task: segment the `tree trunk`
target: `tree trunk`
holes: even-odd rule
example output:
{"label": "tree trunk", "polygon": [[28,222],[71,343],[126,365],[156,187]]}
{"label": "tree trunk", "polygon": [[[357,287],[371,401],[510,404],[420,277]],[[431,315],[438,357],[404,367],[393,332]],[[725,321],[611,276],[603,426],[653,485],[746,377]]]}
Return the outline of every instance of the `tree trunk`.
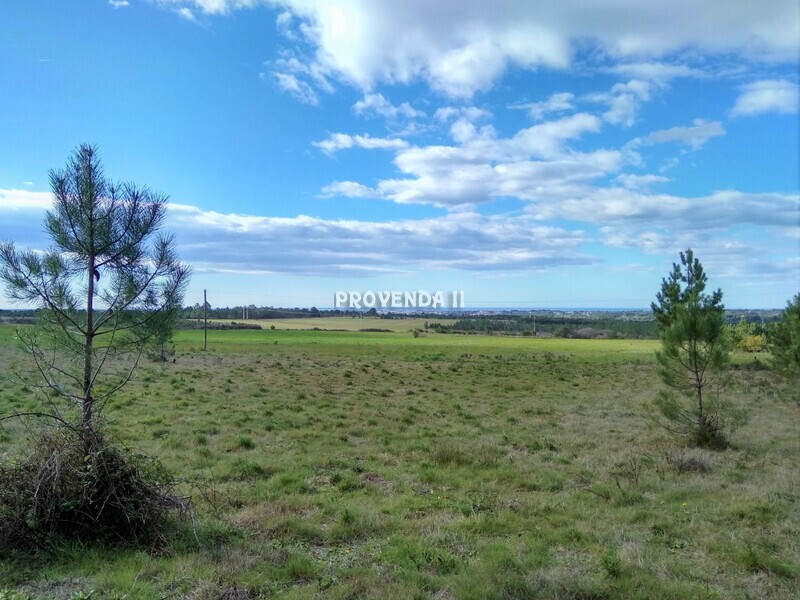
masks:
{"label": "tree trunk", "polygon": [[698,407],[698,413],[699,419],[701,426],[705,424],[705,416],[703,412],[702,382],[698,381],[697,380],[696,384],[696,395]]}
{"label": "tree trunk", "polygon": [[92,364],[94,331],[93,318],[93,304],[95,277],[95,258],[90,254],[88,263],[87,313],[84,346],[84,363],[82,387],[83,395],[81,407],[82,411],[82,428],[87,446],[87,451],[90,450],[90,444],[92,428],[93,410],[92,383]]}

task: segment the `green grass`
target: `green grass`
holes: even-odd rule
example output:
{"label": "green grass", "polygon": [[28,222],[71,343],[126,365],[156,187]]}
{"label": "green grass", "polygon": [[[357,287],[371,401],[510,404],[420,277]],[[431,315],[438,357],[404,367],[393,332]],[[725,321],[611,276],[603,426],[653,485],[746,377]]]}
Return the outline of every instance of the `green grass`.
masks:
{"label": "green grass", "polygon": [[455,319],[415,318],[382,319],[378,317],[364,317],[360,318],[346,317],[318,317],[316,318],[300,318],[232,320],[221,319],[211,320],[221,323],[230,323],[234,321],[241,323],[258,324],[264,329],[270,329],[274,326],[276,330],[314,330],[312,329],[355,331],[368,328],[389,330],[393,332],[409,332],[415,329],[423,329],[426,322],[447,325],[455,323]]}
{"label": "green grass", "polygon": [[[414,338],[409,331],[377,333],[269,329],[209,332],[209,351],[202,352],[202,331],[178,332],[176,362],[161,366],[145,363],[131,383],[113,398],[105,411],[117,436],[129,446],[157,456],[182,479],[182,490],[194,498],[194,521],[174,522],[170,551],[162,554],[57,545],[48,556],[0,563],[0,590],[43,598],[95,590],[95,597],[161,598],[283,597],[300,598],[787,598],[800,586],[800,521],[798,479],[800,417],[785,388],[767,371],[752,367],[753,356],[735,356],[730,401],[748,407],[752,419],[733,435],[734,448],[723,453],[688,454],[662,431],[650,428],[642,407],[658,387],[653,341],[540,339],[435,334]],[[37,403],[33,393],[13,380],[0,379],[0,414]],[[0,372],[15,359],[12,328],[0,327]],[[0,454],[24,439],[19,423],[0,428]]]}

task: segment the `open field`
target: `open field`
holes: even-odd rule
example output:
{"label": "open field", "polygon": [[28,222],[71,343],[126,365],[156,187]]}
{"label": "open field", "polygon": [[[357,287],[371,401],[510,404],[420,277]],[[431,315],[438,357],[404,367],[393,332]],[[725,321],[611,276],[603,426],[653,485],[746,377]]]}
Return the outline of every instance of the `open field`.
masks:
{"label": "open field", "polygon": [[[677,598],[791,598],[800,586],[800,409],[783,385],[751,355],[735,356],[729,400],[748,408],[751,420],[733,435],[734,448],[718,453],[688,450],[648,423],[642,406],[658,388],[653,341],[540,339],[432,334],[413,339],[406,324],[395,333],[299,331],[285,321],[274,330],[209,331],[209,350],[202,353],[202,331],[178,331],[176,363],[163,366],[147,363],[109,405],[107,415],[118,438],[130,446],[158,457],[182,479],[181,489],[194,498],[194,519],[176,523],[171,548],[165,553],[57,546],[48,558],[0,561],[0,589],[16,590],[20,597],[60,597],[96,590],[92,598]],[[37,407],[33,392],[0,375],[0,414]],[[13,349],[13,328],[0,326],[0,374],[19,356]],[[18,424],[0,429],[0,452],[11,450],[24,433]],[[364,326],[390,329],[400,322],[386,320]],[[295,322],[323,328],[318,319]]]}
{"label": "open field", "polygon": [[[456,319],[416,318],[383,319],[376,317],[365,317],[361,318],[345,317],[320,317],[318,318],[255,319],[235,320],[241,323],[256,324],[265,329],[270,329],[273,325],[275,329],[286,330],[309,330],[314,328],[328,330],[358,331],[364,329],[385,329],[394,332],[408,332],[415,329],[423,329],[426,322],[431,323],[435,322],[445,325],[451,325]],[[213,320],[220,323],[229,323],[234,320]]]}

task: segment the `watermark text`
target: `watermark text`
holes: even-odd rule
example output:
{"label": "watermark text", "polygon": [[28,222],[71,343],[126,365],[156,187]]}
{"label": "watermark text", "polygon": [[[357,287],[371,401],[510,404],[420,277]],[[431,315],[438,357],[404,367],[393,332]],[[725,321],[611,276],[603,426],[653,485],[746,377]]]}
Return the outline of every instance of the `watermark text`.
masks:
{"label": "watermark text", "polygon": [[443,308],[460,309],[464,308],[464,291],[428,291],[424,290],[408,291],[383,291],[335,291],[334,296],[334,308],[345,309],[418,309],[422,308],[433,309]]}

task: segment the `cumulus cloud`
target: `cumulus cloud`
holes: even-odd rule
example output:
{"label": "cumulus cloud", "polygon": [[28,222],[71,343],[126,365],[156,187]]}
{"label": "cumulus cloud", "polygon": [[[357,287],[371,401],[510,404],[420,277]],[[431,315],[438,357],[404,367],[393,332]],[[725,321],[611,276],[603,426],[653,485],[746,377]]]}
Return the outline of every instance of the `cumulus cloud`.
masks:
{"label": "cumulus cloud", "polygon": [[[0,189],[0,242],[13,241],[22,247],[33,247],[39,249],[44,249],[50,245],[50,240],[43,240],[43,229],[41,225],[44,212],[52,207],[52,193],[15,189]],[[2,291],[0,287],[0,298],[2,298]]]}
{"label": "cumulus cloud", "polygon": [[380,198],[381,194],[378,190],[356,182],[350,181],[342,181],[332,183],[323,187],[321,191],[321,197],[325,198],[329,198],[337,196],[341,196],[353,198]]}
{"label": "cumulus cloud", "polygon": [[471,122],[489,118],[493,115],[490,111],[474,106],[445,106],[437,109],[434,114],[434,119],[441,122],[447,122],[453,119],[462,119]]}
{"label": "cumulus cloud", "polygon": [[323,70],[316,63],[309,63],[298,59],[292,52],[284,51],[279,59],[265,64],[269,71],[260,73],[262,78],[271,77],[277,82],[279,88],[289,93],[301,102],[315,106],[319,104],[318,89],[330,94],[334,89]]}
{"label": "cumulus cloud", "polygon": [[768,284],[784,286],[788,282],[796,279],[800,269],[800,257],[793,256],[791,252],[776,257],[774,242],[757,241],[735,236],[722,238],[714,231],[696,229],[669,233],[644,226],[638,229],[623,225],[603,227],[603,244],[625,250],[634,250],[647,254],[673,257],[689,246],[700,256],[708,272],[712,273],[715,280],[733,279],[737,284],[761,286]]}
{"label": "cumulus cloud", "polygon": [[692,126],[680,126],[652,132],[646,136],[634,139],[627,143],[629,147],[670,143],[686,146],[693,150],[698,150],[711,138],[725,135],[726,131],[720,122],[695,119]]}
{"label": "cumulus cloud", "polygon": [[181,7],[176,11],[179,16],[185,20],[195,23],[196,19],[193,13],[189,8],[185,7]]}
{"label": "cumulus cloud", "polygon": [[[421,78],[434,89],[452,97],[469,97],[478,91],[487,89],[512,65],[526,69],[541,67],[564,69],[571,66],[577,45],[591,43],[605,55],[639,64],[637,79],[651,63],[650,75],[655,74],[654,60],[687,49],[719,54],[730,53],[766,60],[796,60],[796,41],[800,32],[796,7],[792,1],[753,3],[721,3],[716,0],[656,0],[644,3],[587,3],[582,0],[532,3],[526,0],[505,0],[470,4],[468,10],[460,0],[443,1],[432,4],[426,0],[384,3],[349,0],[266,0],[262,2],[292,13],[299,22],[298,33],[314,47],[313,60],[337,78],[369,91],[381,83],[408,83]],[[259,0],[157,0],[162,3],[190,6],[209,14],[223,14],[234,9],[253,6]],[[660,76],[675,75],[680,67],[661,68]]]}
{"label": "cumulus cloud", "polygon": [[308,83],[299,79],[294,74],[276,71],[272,74],[279,88],[291,94],[298,100],[306,104],[315,106],[319,104],[319,99],[313,87]]}
{"label": "cumulus cloud", "polygon": [[329,276],[348,275],[366,275],[422,268],[476,270],[532,270],[568,264],[585,264],[596,260],[579,253],[579,246],[585,241],[586,233],[536,224],[528,217],[489,217],[469,212],[428,219],[379,222],[351,220],[328,220],[304,216],[281,218],[219,213],[185,205],[170,205],[168,226],[176,232],[180,245],[181,258],[190,262],[199,270],[256,273],[297,273]]}
{"label": "cumulus cloud", "polygon": [[575,95],[568,92],[552,94],[547,100],[538,102],[514,104],[509,107],[513,109],[523,109],[528,110],[530,117],[536,121],[540,121],[546,116],[551,113],[558,113],[573,110],[574,108],[573,102]]}
{"label": "cumulus cloud", "polygon": [[409,102],[404,102],[398,106],[394,106],[381,93],[372,93],[370,94],[365,94],[363,99],[358,101],[353,105],[353,109],[356,114],[365,115],[375,115],[390,119],[396,119],[400,117],[409,118],[426,117],[425,113],[412,107]]}
{"label": "cumulus cloud", "polygon": [[[12,189],[0,189],[0,213],[4,213],[20,211],[50,209],[52,202],[52,195],[48,192],[38,192],[26,190]],[[27,185],[32,185],[32,182],[23,182]]]}
{"label": "cumulus cloud", "polygon": [[278,32],[286,39],[293,42],[300,42],[301,38],[300,37],[293,28],[293,17],[291,12],[284,10],[278,14],[275,21]]}
{"label": "cumulus cloud", "polygon": [[663,85],[676,78],[704,78],[708,76],[703,70],[686,65],[680,64],[674,64],[659,62],[630,62],[628,63],[622,63],[604,68],[605,71],[633,79],[656,82]]}
{"label": "cumulus cloud", "polygon": [[[689,246],[702,251],[703,259],[717,276],[762,276],[780,280],[797,273],[800,262],[792,255],[800,194],[751,194],[735,191],[722,191],[696,198],[647,193],[639,189],[615,188],[601,189],[581,184],[556,201],[547,203],[549,192],[522,214],[488,216],[467,210],[433,218],[380,221],[349,219],[326,219],[304,216],[285,218],[208,211],[189,204],[169,204],[165,227],[176,234],[180,258],[192,264],[196,271],[258,274],[279,273],[326,276],[365,276],[442,269],[455,269],[472,272],[521,272],[601,262],[583,248],[600,240],[608,246],[671,256]],[[52,205],[50,193],[0,189],[0,217],[20,245],[43,249],[49,243],[41,233],[41,214]],[[754,241],[735,235],[720,236],[720,232],[750,226],[761,232],[755,239],[770,239],[770,260]],[[554,227],[542,222],[556,217],[582,224],[578,228]],[[362,185],[349,191],[353,195],[370,196],[375,191]],[[586,231],[597,226],[597,234]]]}
{"label": "cumulus cloud", "polygon": [[767,112],[774,112],[787,114],[796,113],[800,105],[800,88],[797,83],[786,80],[761,80],[741,87],[741,92],[730,112],[731,117],[751,116]]}
{"label": "cumulus cloud", "polygon": [[771,193],[754,194],[732,190],[718,191],[706,196],[693,198],[664,194],[650,194],[632,189],[618,188],[587,188],[571,197],[557,203],[539,204],[530,207],[529,211],[540,219],[565,218],[582,222],[591,222],[603,225],[614,224],[625,224],[629,226],[645,225],[650,228],[657,227],[665,235],[672,235],[676,232],[699,230],[720,230],[744,224],[784,228],[797,227],[797,213],[800,209],[800,195]]}
{"label": "cumulus cloud", "polygon": [[640,106],[651,98],[652,84],[642,80],[632,80],[626,83],[619,83],[614,85],[609,92],[590,94],[587,99],[594,102],[605,104],[609,107],[603,114],[603,119],[611,124],[632,127],[635,123]]}
{"label": "cumulus cloud", "polygon": [[159,5],[170,7],[191,7],[207,15],[222,15],[227,14],[234,10],[248,8],[252,8],[256,6],[269,4],[263,0],[150,0]]}
{"label": "cumulus cloud", "polygon": [[559,119],[534,125],[521,130],[511,137],[500,137],[491,126],[476,127],[464,118],[451,123],[451,135],[457,145],[416,146],[399,149],[394,156],[394,164],[405,177],[380,180],[375,187],[368,188],[355,182],[334,182],[322,191],[326,195],[344,194],[354,189],[358,196],[380,198],[403,204],[430,204],[453,207],[484,202],[503,197],[513,197],[528,200],[537,198],[546,193],[553,194],[561,187],[567,187],[618,170],[620,152],[603,149],[587,153],[577,152],[567,147],[567,142],[599,130],[601,120],[584,112]]}
{"label": "cumulus cloud", "polygon": [[313,142],[313,145],[319,148],[327,154],[332,154],[339,150],[353,148],[376,149],[393,149],[395,150],[408,147],[408,143],[402,139],[396,138],[375,138],[368,135],[357,135],[353,136],[341,133],[335,133],[330,135],[328,139],[317,142]]}
{"label": "cumulus cloud", "polygon": [[616,181],[620,183],[625,188],[633,190],[649,190],[650,187],[655,184],[666,183],[670,181],[670,179],[664,176],[651,174],[640,175],[632,174],[621,174],[616,177]]}
{"label": "cumulus cloud", "polygon": [[566,69],[572,66],[577,49],[595,49],[598,55],[624,62],[619,71],[636,79],[661,80],[679,76],[696,76],[698,71],[663,59],[682,53],[737,55],[746,59],[796,61],[796,46],[800,31],[800,17],[792,0],[779,0],[757,3],[722,3],[717,0],[654,0],[639,3],[562,0],[558,2],[531,2],[527,0],[502,0],[465,4],[460,0],[385,2],[364,2],[360,0],[150,0],[162,6],[188,8],[211,16],[262,5],[280,10],[277,27],[289,39],[312,47],[307,61],[329,76],[372,93],[377,85],[425,81],[432,89],[451,97],[467,98],[492,86],[509,67]]}
{"label": "cumulus cloud", "polygon": [[[368,221],[352,219],[326,219],[304,216],[284,218],[210,211],[189,204],[169,203],[165,227],[176,234],[179,256],[199,271],[242,273],[285,273],[328,276],[349,275],[354,276],[393,273],[420,269],[459,269],[469,271],[504,271],[535,270],[570,264],[586,264],[598,260],[582,253],[579,248],[588,239],[584,231],[542,225],[529,216],[487,216],[467,211],[434,218],[385,221]],[[0,189],[0,219],[13,228],[19,244],[42,248],[50,242],[43,237],[40,226],[42,213],[51,206],[51,193]]]}

